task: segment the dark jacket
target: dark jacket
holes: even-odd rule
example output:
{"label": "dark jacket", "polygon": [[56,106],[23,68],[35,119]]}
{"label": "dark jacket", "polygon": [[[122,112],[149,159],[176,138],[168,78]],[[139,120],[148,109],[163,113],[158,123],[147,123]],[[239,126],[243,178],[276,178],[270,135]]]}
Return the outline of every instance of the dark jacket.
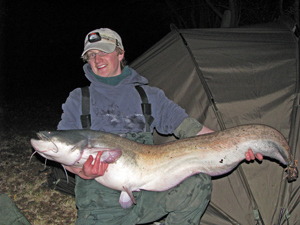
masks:
{"label": "dark jacket", "polygon": [[[91,70],[89,64],[85,64],[84,69],[86,77],[91,81],[90,89],[91,103],[91,129],[95,130],[99,130],[112,133],[118,133],[141,132],[145,131],[145,121],[141,107],[141,98],[134,86],[138,85],[142,85],[147,95],[152,108],[152,114],[154,120],[151,126],[151,133],[155,127],[157,131],[163,134],[172,134],[174,131],[188,116],[182,108],[166,97],[163,91],[157,88],[149,86],[147,79],[141,76],[134,70],[128,67],[123,68],[130,74],[121,81],[115,86],[110,85],[99,82]],[[71,92],[65,103],[62,107],[63,111],[62,118],[58,126],[58,130],[78,129],[82,129],[80,118],[81,113],[81,90],[78,88]]]}

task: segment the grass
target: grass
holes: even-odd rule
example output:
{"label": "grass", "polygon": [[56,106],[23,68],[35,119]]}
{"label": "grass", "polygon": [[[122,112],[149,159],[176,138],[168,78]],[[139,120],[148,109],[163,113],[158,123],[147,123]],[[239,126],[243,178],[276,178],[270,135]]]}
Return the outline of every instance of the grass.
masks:
{"label": "grass", "polygon": [[26,218],[32,225],[56,224],[75,224],[77,213],[74,197],[65,195],[57,191],[51,189],[46,186],[47,180],[47,172],[41,173],[39,171],[44,169],[44,163],[35,154],[32,158],[30,163],[30,157],[33,152],[32,148],[30,144],[30,139],[36,137],[35,132],[41,130],[54,130],[60,118],[61,113],[59,104],[53,111],[54,107],[50,107],[49,102],[39,101],[41,102],[32,102],[32,98],[23,98],[22,101],[13,101],[13,103],[7,103],[1,104],[0,117],[0,176],[0,193],[4,193],[9,196],[21,211]]}

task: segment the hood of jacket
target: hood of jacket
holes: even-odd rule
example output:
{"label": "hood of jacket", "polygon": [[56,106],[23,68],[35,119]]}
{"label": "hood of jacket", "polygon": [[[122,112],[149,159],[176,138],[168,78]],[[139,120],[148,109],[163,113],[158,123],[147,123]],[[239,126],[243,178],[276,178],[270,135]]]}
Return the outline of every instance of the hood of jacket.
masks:
{"label": "hood of jacket", "polygon": [[118,88],[118,86],[129,85],[135,85],[133,86],[140,85],[144,85],[148,84],[148,80],[137,73],[136,71],[129,67],[130,68],[128,68],[131,72],[132,73],[119,82],[116,86],[112,86],[108,84],[103,83],[97,80],[93,73],[91,68],[89,64],[87,62],[83,67],[83,69],[85,73],[86,78],[91,82],[91,87],[98,88],[102,88],[106,89],[106,88],[110,89],[113,87]]}

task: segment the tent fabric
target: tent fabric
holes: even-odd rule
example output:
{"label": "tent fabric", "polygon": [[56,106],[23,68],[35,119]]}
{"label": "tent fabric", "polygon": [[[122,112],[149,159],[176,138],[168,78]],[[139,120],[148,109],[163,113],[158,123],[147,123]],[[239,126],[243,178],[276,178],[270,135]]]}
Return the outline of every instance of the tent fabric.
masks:
{"label": "tent fabric", "polygon": [[21,211],[16,205],[6,194],[2,193],[0,195],[0,216],[1,220],[0,221],[0,225],[30,225],[30,224]]}
{"label": "tent fabric", "polygon": [[[160,88],[165,91],[166,95],[186,110],[188,114],[211,129],[219,130],[245,124],[263,124],[271,126],[280,131],[289,142],[293,155],[298,159],[300,158],[299,129],[300,120],[299,97],[299,56],[298,39],[290,27],[294,28],[293,24],[289,26],[279,22],[239,28],[193,29],[173,30],[151,48],[129,65],[149,80],[149,84]],[[213,188],[212,199],[200,223],[202,224],[300,224],[300,179],[294,182],[289,183],[284,179],[285,173],[283,166],[274,161],[265,159],[261,162],[245,163],[240,164],[237,169],[223,176],[213,178]],[[155,143],[161,143],[171,141],[175,137],[166,137],[155,133]]]}

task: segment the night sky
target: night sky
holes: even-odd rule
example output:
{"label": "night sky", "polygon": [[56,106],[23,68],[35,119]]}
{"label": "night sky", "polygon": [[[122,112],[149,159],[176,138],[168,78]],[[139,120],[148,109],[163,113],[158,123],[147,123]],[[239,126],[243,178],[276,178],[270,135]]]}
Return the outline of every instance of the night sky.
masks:
{"label": "night sky", "polygon": [[[87,1],[53,0],[49,1],[19,0],[0,0],[0,32],[1,36],[0,47],[0,101],[15,101],[27,98],[39,101],[53,101],[58,102],[60,107],[67,97],[70,91],[78,87],[90,84],[84,75],[82,67],[84,63],[80,57],[83,50],[83,44],[86,34],[92,30],[99,28],[111,28],[121,35],[125,51],[125,57],[129,64],[171,31],[170,27],[172,10],[167,7],[161,9],[156,6],[159,1],[136,0],[120,1]],[[259,16],[260,20],[268,17],[265,15],[275,15],[277,3],[272,5],[270,0],[268,4],[272,7]],[[244,8],[250,8],[247,4]]]}
{"label": "night sky", "polygon": [[125,50],[125,57],[129,64],[158,41],[170,31],[169,22],[156,17],[153,13],[151,8],[141,8],[146,4],[133,3],[125,3],[128,1],[56,1],[31,1],[1,0],[1,5],[2,20],[1,45],[1,88],[6,100],[29,97],[34,99],[45,100],[56,99],[63,102],[71,91],[75,88],[89,84],[82,70],[83,63],[80,57],[83,49],[84,38],[89,31],[99,28],[111,28],[120,34]]}

